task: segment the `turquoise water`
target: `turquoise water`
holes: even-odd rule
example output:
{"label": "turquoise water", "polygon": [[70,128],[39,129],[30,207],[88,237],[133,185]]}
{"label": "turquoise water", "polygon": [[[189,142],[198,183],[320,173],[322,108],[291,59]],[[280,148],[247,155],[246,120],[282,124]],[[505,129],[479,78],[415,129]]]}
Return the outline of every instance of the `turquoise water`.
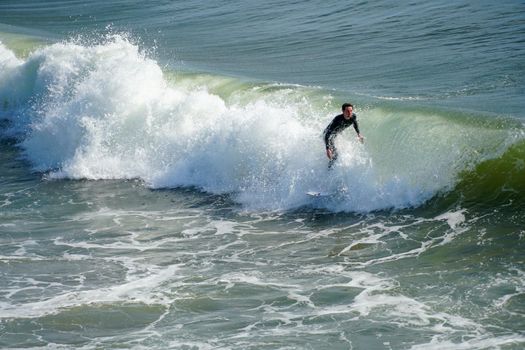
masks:
{"label": "turquoise water", "polygon": [[[0,341],[2,348],[302,349],[521,349],[525,344],[524,254],[525,234],[524,48],[525,12],[521,2],[434,2],[427,4],[404,2],[249,2],[94,1],[2,1],[0,5]],[[358,143],[352,129],[336,139],[342,157],[329,173],[320,133],[346,100],[355,104],[365,142]],[[313,190],[337,193],[330,198],[313,198],[305,194]]]}

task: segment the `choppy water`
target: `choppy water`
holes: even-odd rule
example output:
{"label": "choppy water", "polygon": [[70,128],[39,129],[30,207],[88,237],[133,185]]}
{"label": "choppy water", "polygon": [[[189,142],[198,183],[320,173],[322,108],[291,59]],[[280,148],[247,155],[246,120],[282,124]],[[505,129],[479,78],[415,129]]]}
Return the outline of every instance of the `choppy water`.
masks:
{"label": "choppy water", "polygon": [[[517,1],[415,4],[404,2],[243,3],[225,2],[113,1],[108,3],[3,1],[0,5],[0,156],[0,345],[7,348],[314,349],[521,349],[525,344],[524,253],[525,232],[524,51],[524,7]],[[356,143],[352,129],[336,139],[342,156],[334,171],[328,172],[320,132],[347,99],[355,103],[365,144]],[[337,191],[330,199],[306,196],[308,190]]]}

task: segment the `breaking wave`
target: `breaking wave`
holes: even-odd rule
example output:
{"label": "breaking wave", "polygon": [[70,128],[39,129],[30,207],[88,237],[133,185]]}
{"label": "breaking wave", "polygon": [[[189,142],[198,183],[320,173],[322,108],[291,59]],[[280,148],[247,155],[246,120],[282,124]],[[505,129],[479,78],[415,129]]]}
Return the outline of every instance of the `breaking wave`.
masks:
{"label": "breaking wave", "polygon": [[[73,41],[58,43],[37,49],[22,60],[0,42],[0,117],[8,122],[2,130],[2,136],[16,138],[24,156],[36,171],[43,172],[50,178],[93,179],[139,179],[152,188],[193,187],[215,194],[227,194],[247,208],[276,210],[312,206],[336,210],[365,212],[380,209],[418,206],[438,194],[453,190],[458,183],[466,189],[468,174],[479,174],[480,164],[503,156],[514,159],[506,152],[524,138],[523,125],[514,120],[463,114],[459,112],[416,108],[412,106],[376,104],[357,107],[361,128],[366,140],[364,144],[358,143],[351,129],[336,139],[342,156],[334,170],[328,172],[321,132],[338,110],[342,100],[330,92],[296,85],[248,82],[237,79],[195,73],[191,74],[165,69],[123,35],[113,35],[94,45]],[[306,196],[310,190],[336,193],[331,197],[322,199]],[[502,161],[523,173],[523,159]]]}

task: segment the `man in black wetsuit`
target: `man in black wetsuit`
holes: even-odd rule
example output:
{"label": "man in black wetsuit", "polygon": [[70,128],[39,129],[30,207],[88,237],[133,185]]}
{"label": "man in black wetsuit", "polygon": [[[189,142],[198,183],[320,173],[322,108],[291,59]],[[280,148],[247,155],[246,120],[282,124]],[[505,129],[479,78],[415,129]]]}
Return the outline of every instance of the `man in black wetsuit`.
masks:
{"label": "man in black wetsuit", "polygon": [[326,128],[324,131],[324,141],[325,141],[327,157],[329,158],[329,170],[337,158],[338,154],[336,149],[334,145],[334,140],[336,135],[351,125],[352,125],[357,133],[358,138],[360,142],[363,142],[363,137],[360,133],[357,121],[357,117],[355,113],[353,113],[353,105],[349,103],[344,103],[342,106],[343,113],[336,116]]}

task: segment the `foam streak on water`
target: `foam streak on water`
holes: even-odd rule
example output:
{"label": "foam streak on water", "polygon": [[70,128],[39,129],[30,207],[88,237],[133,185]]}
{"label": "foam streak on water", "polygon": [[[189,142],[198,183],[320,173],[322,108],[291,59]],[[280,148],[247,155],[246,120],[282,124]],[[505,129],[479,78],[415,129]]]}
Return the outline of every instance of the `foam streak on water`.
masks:
{"label": "foam streak on water", "polygon": [[[435,217],[415,217],[411,215],[371,215],[346,219],[329,226],[316,227],[315,213],[298,213],[292,216],[284,215],[226,214],[214,204],[200,204],[197,209],[184,209],[177,198],[185,193],[157,192],[110,182],[96,185],[104,188],[95,203],[87,204],[82,198],[92,191],[69,191],[76,210],[46,219],[38,218],[21,226],[3,227],[9,238],[3,238],[1,265],[7,283],[2,289],[0,306],[4,335],[1,341],[36,346],[66,344],[91,348],[119,343],[131,347],[261,348],[330,347],[432,349],[443,347],[462,349],[481,349],[485,346],[518,348],[525,340],[520,333],[520,314],[513,311],[523,294],[522,271],[511,263],[495,275],[485,271],[477,278],[463,278],[477,262],[474,255],[459,255],[457,250],[468,249],[476,235],[478,218],[463,210],[447,212]],[[51,196],[41,215],[50,215],[62,199]],[[24,341],[10,331],[14,326],[24,333]],[[514,318],[516,324],[501,324],[502,317]],[[205,198],[186,192],[197,203]],[[136,209],[145,200],[152,208]],[[122,200],[129,208],[114,209]],[[480,245],[478,249],[492,251],[492,247]],[[103,197],[108,191],[116,197]]]}

